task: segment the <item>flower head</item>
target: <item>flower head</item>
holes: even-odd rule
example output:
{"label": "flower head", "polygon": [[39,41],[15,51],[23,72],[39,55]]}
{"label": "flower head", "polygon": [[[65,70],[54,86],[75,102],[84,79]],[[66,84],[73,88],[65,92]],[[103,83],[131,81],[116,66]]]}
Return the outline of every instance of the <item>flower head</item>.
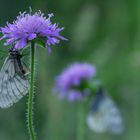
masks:
{"label": "flower head", "polygon": [[58,27],[58,24],[52,24],[50,20],[53,15],[54,14],[48,14],[48,18],[45,17],[44,14],[40,11],[33,14],[29,13],[29,14],[25,12],[20,14],[17,18],[12,24],[8,23],[7,24],[5,27],[1,27],[1,31],[3,35],[0,39],[1,40],[5,38],[6,39],[7,39],[4,45],[8,45],[14,42],[16,46],[13,48],[18,50],[21,49],[26,46],[27,43],[33,40],[34,40],[37,42],[38,40],[50,50],[50,46],[58,44],[60,41],[61,40],[67,40],[58,33],[64,29],[63,27],[61,28]]}
{"label": "flower head", "polygon": [[85,63],[75,63],[71,65],[66,69],[56,78],[56,88],[59,92],[60,98],[65,98],[69,100],[69,101],[73,101],[82,99],[85,96],[89,94],[89,91],[87,85],[91,78],[95,76],[96,74],[96,68],[93,66],[89,64]]}

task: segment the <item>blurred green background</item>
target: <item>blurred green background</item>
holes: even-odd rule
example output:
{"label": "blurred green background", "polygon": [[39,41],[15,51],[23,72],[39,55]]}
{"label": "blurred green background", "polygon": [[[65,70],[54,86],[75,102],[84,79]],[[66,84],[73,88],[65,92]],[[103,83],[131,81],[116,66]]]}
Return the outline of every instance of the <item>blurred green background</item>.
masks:
{"label": "blurred green background", "polygon": [[[52,94],[52,88],[54,84],[54,79],[68,64],[79,61],[80,62],[87,62],[96,65],[98,75],[102,80],[104,85],[108,90],[112,97],[118,105],[122,113],[124,119],[125,129],[124,134],[117,136],[106,134],[97,134],[87,128],[86,133],[86,140],[140,140],[140,13],[140,0],[68,0],[58,0],[54,1],[50,0],[1,0],[0,9],[0,26],[4,26],[7,21],[12,22],[21,10],[22,11],[29,10],[29,6],[32,6],[33,11],[40,10],[46,14],[53,12],[56,17],[52,20],[59,22],[61,26],[65,26],[65,30],[61,33],[70,40],[61,42],[61,46],[57,48],[53,46],[53,51],[51,55],[48,55],[47,50],[45,51],[41,48],[37,48],[37,59],[35,104],[35,122],[38,140],[76,140],[76,133],[77,113],[78,107],[76,103],[72,104],[65,101],[59,101],[56,96]],[[26,107],[27,97],[26,97],[9,109],[0,109],[0,140],[27,140],[28,136],[26,126]],[[2,41],[0,44],[0,50],[5,49]],[[4,60],[0,60],[0,64],[2,65]]]}

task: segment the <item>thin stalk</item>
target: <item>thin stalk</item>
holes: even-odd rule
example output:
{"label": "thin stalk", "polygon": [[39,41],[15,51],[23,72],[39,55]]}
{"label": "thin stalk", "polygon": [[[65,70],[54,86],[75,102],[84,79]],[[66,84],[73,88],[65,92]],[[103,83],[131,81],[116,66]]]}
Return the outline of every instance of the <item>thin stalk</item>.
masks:
{"label": "thin stalk", "polygon": [[34,42],[31,42],[31,52],[30,50],[31,55],[30,58],[31,56],[30,61],[30,90],[28,100],[28,110],[27,115],[28,131],[30,136],[30,140],[36,140],[36,139],[33,123],[33,102],[34,94],[33,96],[34,92],[34,85],[35,69],[35,48],[34,44],[35,46]]}
{"label": "thin stalk", "polygon": [[80,101],[78,110],[77,114],[78,116],[77,117],[78,121],[76,122],[78,122],[77,131],[77,140],[85,140],[85,133],[86,121],[86,117],[85,119],[86,115],[86,109],[85,102],[81,102]]}

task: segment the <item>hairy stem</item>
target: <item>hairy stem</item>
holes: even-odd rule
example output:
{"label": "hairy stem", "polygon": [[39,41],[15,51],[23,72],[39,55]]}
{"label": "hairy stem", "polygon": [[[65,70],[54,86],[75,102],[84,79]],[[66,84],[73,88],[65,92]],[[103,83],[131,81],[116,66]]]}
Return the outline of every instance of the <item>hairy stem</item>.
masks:
{"label": "hairy stem", "polygon": [[86,107],[84,102],[80,102],[79,105],[78,111],[77,113],[78,117],[77,115],[78,122],[77,120],[78,123],[77,130],[77,140],[85,140],[85,134],[86,120],[85,115],[86,117]]}
{"label": "hairy stem", "polygon": [[28,131],[30,136],[30,140],[36,140],[36,139],[33,123],[33,100],[34,96],[33,98],[34,94],[33,96],[34,92],[34,85],[35,69],[35,49],[34,42],[31,42],[31,52],[30,50],[31,55],[30,58],[31,56],[30,61],[30,90],[28,100],[28,110],[27,115]]}

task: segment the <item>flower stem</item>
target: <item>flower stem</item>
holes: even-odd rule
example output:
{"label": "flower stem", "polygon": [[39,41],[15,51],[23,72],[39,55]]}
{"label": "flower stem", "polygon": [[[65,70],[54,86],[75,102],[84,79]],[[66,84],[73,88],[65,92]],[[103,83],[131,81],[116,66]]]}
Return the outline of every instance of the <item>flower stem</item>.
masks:
{"label": "flower stem", "polygon": [[33,96],[34,92],[34,85],[35,69],[35,49],[34,42],[31,42],[31,52],[30,50],[31,55],[30,58],[31,56],[30,61],[30,90],[28,100],[28,110],[27,115],[28,131],[30,136],[30,140],[36,140],[36,139],[33,123],[33,102],[34,94]]}
{"label": "flower stem", "polygon": [[78,119],[77,134],[77,140],[85,140],[85,125],[86,127],[85,123],[86,125],[86,120],[85,115],[86,117],[86,111],[85,113],[86,109],[85,104],[84,102],[81,102],[80,101],[78,110],[77,115],[78,113],[78,118],[76,119]]}

